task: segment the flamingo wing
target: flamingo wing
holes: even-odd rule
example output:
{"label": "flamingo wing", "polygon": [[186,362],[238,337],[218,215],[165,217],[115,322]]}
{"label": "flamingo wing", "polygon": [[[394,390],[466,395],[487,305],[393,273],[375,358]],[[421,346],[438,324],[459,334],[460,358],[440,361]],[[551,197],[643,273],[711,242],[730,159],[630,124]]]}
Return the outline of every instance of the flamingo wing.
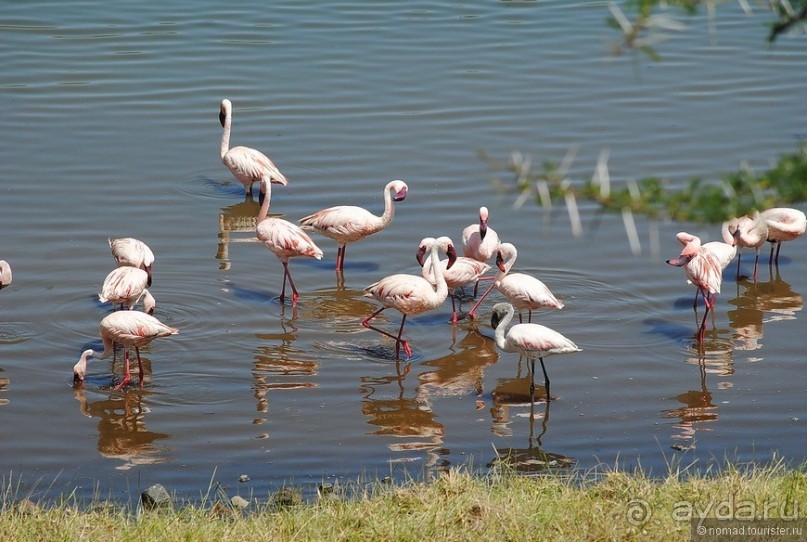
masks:
{"label": "flamingo wing", "polygon": [[325,209],[301,219],[299,223],[303,229],[316,231],[330,238],[342,243],[355,241],[377,232],[383,228],[382,220],[365,209],[357,206],[337,206]]}
{"label": "flamingo wing", "polygon": [[270,179],[273,183],[287,185],[287,179],[267,156],[259,151],[249,147],[238,146],[230,149],[222,159],[225,164],[240,181],[247,180],[250,182],[258,182],[264,177]]}
{"label": "flamingo wing", "polygon": [[559,300],[555,296],[545,284],[537,278],[521,273],[514,273],[506,275],[502,280],[497,282],[498,290],[513,303],[513,305],[519,308],[531,308],[544,307],[563,308],[564,304]]}
{"label": "flamingo wing", "polygon": [[297,256],[309,256],[320,260],[323,254],[308,234],[300,227],[285,220],[274,218],[269,218],[259,223],[257,230],[257,238],[264,243],[267,248],[281,258],[287,258]]}
{"label": "flamingo wing", "polygon": [[525,355],[535,357],[580,351],[579,347],[573,342],[557,331],[539,324],[526,323],[528,324],[517,324],[511,327],[507,334],[507,344],[512,348],[518,351],[522,351]]}

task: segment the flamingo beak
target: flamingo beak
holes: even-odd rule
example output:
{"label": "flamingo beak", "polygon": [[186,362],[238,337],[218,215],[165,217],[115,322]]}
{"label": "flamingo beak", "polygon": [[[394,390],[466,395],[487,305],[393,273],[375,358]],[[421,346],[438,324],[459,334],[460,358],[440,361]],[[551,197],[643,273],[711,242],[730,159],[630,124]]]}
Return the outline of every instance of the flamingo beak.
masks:
{"label": "flamingo beak", "polygon": [[686,265],[692,260],[692,256],[681,254],[678,258],[666,260],[666,263],[677,267],[681,267]]}
{"label": "flamingo beak", "polygon": [[222,127],[226,126],[225,125],[225,120],[226,116],[225,112],[224,107],[220,108],[219,120]]}
{"label": "flamingo beak", "polygon": [[504,260],[501,254],[501,252],[497,252],[496,263],[497,268],[502,272],[506,272],[506,268],[504,264]]}
{"label": "flamingo beak", "polygon": [[426,247],[422,246],[420,246],[417,252],[416,257],[418,263],[421,267],[424,265],[425,259]]}
{"label": "flamingo beak", "polygon": [[405,188],[400,189],[393,198],[393,200],[397,202],[405,199],[407,194],[407,189]]}
{"label": "flamingo beak", "polygon": [[447,251],[448,260],[447,264],[446,269],[450,269],[455,262],[457,258],[457,254],[455,249],[453,245],[448,245],[446,253]]}
{"label": "flamingo beak", "polygon": [[147,266],[145,270],[147,273],[147,286],[150,287],[152,286],[152,281],[151,266]]}
{"label": "flamingo beak", "polygon": [[482,239],[483,241],[485,237],[487,232],[487,220],[481,220],[480,223],[479,232],[481,241]]}

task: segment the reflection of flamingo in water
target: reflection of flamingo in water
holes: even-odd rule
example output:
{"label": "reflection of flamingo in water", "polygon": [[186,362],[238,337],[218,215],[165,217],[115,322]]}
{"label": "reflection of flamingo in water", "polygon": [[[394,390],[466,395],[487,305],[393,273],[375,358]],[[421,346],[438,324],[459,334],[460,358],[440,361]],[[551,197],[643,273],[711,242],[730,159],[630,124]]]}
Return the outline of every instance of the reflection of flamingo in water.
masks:
{"label": "reflection of flamingo in water", "polygon": [[151,286],[152,282],[152,267],[155,260],[155,257],[151,249],[143,242],[134,238],[119,238],[115,239],[108,239],[110,249],[117,266],[129,266],[141,268],[147,272],[148,276],[147,286]]}
{"label": "reflection of flamingo in water", "polygon": [[[420,276],[405,274],[396,274],[388,276],[365,288],[364,296],[373,298],[383,303],[383,307],[374,312],[362,321],[362,325],[396,340],[396,360],[399,355],[400,347],[403,346],[407,356],[411,356],[411,349],[407,341],[401,339],[403,330],[407,316],[420,314],[437,308],[444,302],[448,294],[448,289],[439,260],[438,249],[444,245],[449,259],[448,268],[452,267],[456,254],[453,244],[449,238],[442,237],[437,239],[427,237],[420,243],[428,247],[432,264],[434,285],[429,281]],[[400,328],[397,336],[371,325],[370,321],[387,308],[394,308],[403,314]]]}
{"label": "reflection of flamingo in water", "polygon": [[[491,268],[487,263],[467,257],[457,257],[452,266],[448,269],[449,258],[439,262],[447,285],[452,302],[452,308],[453,312],[452,323],[456,324],[458,320],[458,315],[455,300],[455,293],[456,289],[472,283],[476,283],[484,273],[485,273]],[[433,275],[431,260],[426,259],[427,246],[421,243],[417,253],[417,261],[422,267],[422,274],[425,279],[430,280]],[[445,251],[447,247],[440,247]]]}
{"label": "reflection of flamingo in water", "polygon": [[1,289],[11,284],[12,280],[12,273],[10,265],[4,260],[0,260],[0,289]]}
{"label": "reflection of flamingo in water", "polygon": [[494,305],[491,325],[495,331],[495,338],[497,346],[505,352],[515,352],[525,356],[530,362],[531,383],[530,390],[531,398],[534,402],[534,385],[535,359],[540,361],[544,376],[547,401],[550,401],[550,382],[544,364],[543,357],[555,354],[562,354],[581,351],[575,343],[556,331],[539,324],[529,323],[517,324],[506,330],[514,315],[514,307],[508,303],[499,303]]}
{"label": "reflection of flamingo in water", "polygon": [[287,186],[287,179],[267,156],[259,151],[250,147],[238,146],[229,148],[232,119],[232,104],[230,100],[225,99],[221,102],[219,118],[223,130],[220,148],[221,160],[237,180],[243,184],[247,195],[251,195],[252,184],[263,180],[270,182]]}
{"label": "reflection of flamingo in water", "polygon": [[[730,221],[729,230],[733,230],[733,235],[734,243],[741,248],[746,247],[755,249],[755,260],[753,276],[754,283],[758,277],[758,261],[761,248],[767,239],[768,233],[768,228],[767,224],[761,217],[759,211],[753,211],[752,214],[734,219]],[[740,278],[741,251],[738,257],[737,272],[737,277]]]}
{"label": "reflection of flamingo in water", "polygon": [[130,311],[142,297],[144,305],[144,313],[153,314],[156,304],[154,298],[146,288],[148,281],[148,274],[142,269],[130,266],[122,266],[114,269],[107,276],[98,295],[99,301],[105,303],[120,304],[122,309],[125,304]]}
{"label": "reflection of flamingo in water", "polygon": [[271,183],[262,178],[261,185],[263,200],[257,219],[256,235],[266,248],[273,252],[281,262],[284,268],[283,284],[281,294],[279,298],[282,304],[285,298],[285,291],[287,278],[292,290],[292,300],[295,307],[299,296],[288,266],[291,257],[306,256],[321,259],[323,254],[306,232],[297,225],[280,218],[268,217],[271,199]]}
{"label": "reflection of flamingo in water", "polygon": [[722,278],[722,271],[721,264],[717,256],[711,251],[702,247],[699,237],[691,236],[678,258],[666,260],[668,264],[678,267],[683,267],[689,281],[696,286],[703,296],[706,308],[702,322],[699,329],[698,340],[702,341],[704,337],[706,321],[709,310],[714,308],[716,295],[720,293]]}
{"label": "reflection of flamingo in water", "polygon": [[393,180],[386,184],[383,193],[385,206],[383,214],[379,217],[360,207],[343,205],[324,209],[299,220],[299,224],[303,229],[317,232],[336,241],[339,245],[337,253],[336,266],[337,271],[343,270],[346,247],[348,243],[358,241],[385,228],[392,221],[394,214],[394,206],[393,201],[401,201],[405,199],[408,189],[406,183],[400,180]]}
{"label": "reflection of flamingo in water", "polygon": [[129,368],[128,347],[133,346],[136,352],[139,368],[140,387],[143,387],[144,371],[139,351],[139,347],[147,345],[156,338],[176,334],[180,331],[164,324],[151,315],[138,311],[117,311],[106,316],[100,323],[99,329],[104,347],[103,352],[97,352],[91,349],[85,350],[73,368],[74,378],[74,385],[80,384],[84,379],[86,372],[87,358],[92,357],[103,359],[113,354],[115,342],[124,346],[124,378],[115,389],[120,390],[131,378]]}
{"label": "reflection of flamingo in water", "polygon": [[779,254],[782,242],[794,240],[802,235],[807,228],[807,216],[800,210],[789,208],[774,208],[763,211],[760,215],[766,223],[768,227],[768,235],[767,240],[772,243],[769,263],[774,260],[774,249],[776,247],[775,262],[778,266],[779,258]]}

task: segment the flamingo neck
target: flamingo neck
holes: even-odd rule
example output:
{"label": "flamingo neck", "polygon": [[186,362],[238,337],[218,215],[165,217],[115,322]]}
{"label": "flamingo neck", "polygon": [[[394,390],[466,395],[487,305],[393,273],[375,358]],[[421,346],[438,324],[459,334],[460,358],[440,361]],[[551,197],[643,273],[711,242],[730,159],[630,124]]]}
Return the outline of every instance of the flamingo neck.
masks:
{"label": "flamingo neck", "polygon": [[229,150],[230,143],[231,127],[232,117],[231,113],[228,109],[225,115],[225,119],[221,141],[220,146],[220,156],[222,160],[224,157]]}
{"label": "flamingo neck", "polygon": [[394,204],[392,198],[391,192],[391,188],[388,184],[384,190],[384,211],[382,215],[380,220],[382,227],[386,227],[392,220],[394,216]]}
{"label": "flamingo neck", "polygon": [[436,297],[444,300],[448,294],[448,290],[443,271],[441,264],[440,266],[438,251],[438,243],[434,242],[431,246],[430,253],[430,260],[432,272],[433,282],[435,284],[435,288],[434,292]]}
{"label": "flamingo neck", "polygon": [[495,330],[495,340],[496,344],[501,350],[506,351],[508,350],[505,337],[505,333],[514,315],[514,308],[511,306],[507,311],[503,318],[499,322]]}
{"label": "flamingo neck", "polygon": [[263,197],[263,201],[261,207],[257,216],[257,220],[256,225],[259,224],[267,218],[268,216],[271,200],[271,183],[261,179],[261,188],[264,193]]}
{"label": "flamingo neck", "polygon": [[722,239],[723,237],[723,242],[729,245],[735,245],[734,238],[729,229],[730,224],[729,221],[724,221],[722,225],[721,231]]}
{"label": "flamingo neck", "polygon": [[517,251],[514,246],[510,246],[506,248],[506,257],[504,261],[504,270],[499,270],[495,279],[497,282],[502,280],[510,271],[514,265],[517,257]]}

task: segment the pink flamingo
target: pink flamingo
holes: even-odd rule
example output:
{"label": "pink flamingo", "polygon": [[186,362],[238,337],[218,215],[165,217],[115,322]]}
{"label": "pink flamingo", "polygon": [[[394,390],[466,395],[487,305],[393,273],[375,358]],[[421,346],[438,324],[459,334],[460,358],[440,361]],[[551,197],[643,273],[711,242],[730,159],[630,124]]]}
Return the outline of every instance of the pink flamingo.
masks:
{"label": "pink flamingo", "polygon": [[236,179],[244,185],[247,197],[251,195],[252,185],[256,182],[263,180],[282,185],[287,185],[287,179],[266,155],[255,149],[243,146],[230,147],[230,139],[232,119],[232,103],[228,98],[221,101],[219,119],[223,129],[220,147],[220,154],[222,162],[231,172]]}
{"label": "pink flamingo", "polygon": [[407,184],[400,180],[393,180],[386,184],[383,191],[384,203],[384,211],[381,217],[372,214],[364,208],[353,206],[337,206],[321,210],[299,220],[301,227],[306,230],[315,231],[334,240],[339,244],[336,261],[336,271],[343,270],[346,245],[362,239],[383,229],[392,221],[394,214],[394,206],[393,201],[397,202],[405,199],[408,189]]}
{"label": "pink flamingo", "polygon": [[154,254],[148,246],[143,242],[134,238],[120,238],[116,239],[108,239],[110,249],[117,266],[129,266],[141,268],[147,272],[148,276],[147,286],[151,286],[152,282],[152,267],[155,260]]}
{"label": "pink flamingo", "polygon": [[130,311],[142,297],[144,305],[144,313],[153,314],[156,304],[155,300],[146,287],[148,282],[148,274],[142,269],[130,266],[121,266],[112,270],[107,276],[98,295],[99,302],[106,303],[120,304],[122,309],[125,304]]}
{"label": "pink flamingo", "polygon": [[0,260],[0,289],[1,289],[11,284],[12,280],[12,271],[10,265],[4,260]]}
{"label": "pink flamingo", "polygon": [[803,212],[796,209],[788,208],[773,208],[763,211],[760,215],[766,223],[768,227],[768,235],[767,239],[771,244],[771,251],[769,259],[769,263],[774,260],[774,248],[776,248],[775,262],[778,267],[779,255],[782,242],[794,240],[804,234],[807,227],[807,217]]}
{"label": "pink flamingo", "polygon": [[[456,324],[459,320],[454,297],[456,289],[477,282],[490,268],[489,264],[467,257],[457,257],[452,266],[448,269],[449,259],[442,260],[438,263],[442,268],[443,276],[446,282],[452,302],[452,323]],[[422,276],[430,282],[433,275],[431,259],[426,259],[426,253],[429,249],[426,242],[429,238],[422,240],[417,253],[418,262],[422,267]],[[446,251],[447,247],[441,246],[442,251]]]}
{"label": "pink flamingo", "polygon": [[[497,233],[487,225],[489,214],[487,207],[483,206],[479,208],[479,223],[472,224],[466,227],[462,233],[463,254],[466,257],[485,262],[489,261],[496,253],[497,248],[501,241]],[[474,288],[474,297],[476,297],[478,290],[478,280]]]}
{"label": "pink flamingo", "polygon": [[540,361],[544,377],[547,401],[550,397],[550,381],[546,372],[543,357],[550,355],[577,352],[581,351],[576,344],[558,332],[539,324],[531,323],[521,323],[513,326],[505,332],[516,311],[511,303],[499,303],[493,306],[493,314],[491,318],[491,325],[495,331],[495,339],[497,347],[506,352],[516,352],[530,360],[530,369],[531,381],[530,392],[531,398],[534,402],[534,384],[535,362],[536,358]]}
{"label": "pink flamingo", "polygon": [[[362,325],[396,340],[396,360],[402,345],[408,357],[412,355],[409,343],[401,338],[407,316],[420,314],[437,308],[444,302],[448,294],[448,288],[443,273],[443,268],[439,263],[438,249],[444,246],[449,260],[447,267],[450,269],[456,259],[456,251],[450,239],[445,236],[437,239],[427,238],[420,243],[427,245],[430,256],[434,284],[420,276],[405,274],[396,274],[388,276],[366,287],[363,295],[378,300],[384,305],[362,321]],[[394,308],[403,314],[398,336],[371,325],[370,321],[387,308]]]}
{"label": "pink flamingo", "polygon": [[[723,222],[721,233],[724,241],[713,241],[702,244],[702,248],[712,253],[717,259],[722,273],[730,264],[737,252],[737,247],[733,243],[735,238],[731,232],[732,227],[737,224],[735,220]],[[691,234],[684,232],[679,232],[675,237],[685,246],[696,240],[701,243],[700,238]],[[700,288],[696,292],[693,304],[693,308],[697,307],[698,294],[703,292]]]}
{"label": "pink flamingo", "polygon": [[741,252],[742,248],[747,247],[755,249],[755,260],[753,276],[754,283],[757,281],[758,273],[758,261],[761,248],[767,240],[768,234],[768,227],[758,211],[754,210],[751,214],[734,219],[730,221],[729,230],[733,230],[733,239],[735,244],[740,247],[740,252],[738,257],[737,272],[738,279],[740,275]]}
{"label": "pink flamingo", "polygon": [[263,199],[257,218],[257,224],[256,231],[257,237],[264,245],[268,249],[276,255],[283,265],[284,271],[282,291],[279,298],[282,304],[285,299],[286,282],[287,278],[292,290],[292,299],[295,306],[299,295],[289,269],[289,259],[293,257],[306,256],[321,259],[323,254],[307,233],[297,225],[282,219],[268,216],[271,198],[271,183],[265,178],[260,180]]}
{"label": "pink flamingo", "polygon": [[509,273],[516,261],[518,252],[515,246],[510,243],[501,243],[497,251],[496,264],[499,270],[495,278],[494,284],[486,291],[469,313],[471,315],[495,286],[519,311],[519,321],[522,321],[521,310],[528,309],[528,322],[531,321],[532,310],[546,307],[561,309],[565,306],[562,301],[558,300],[545,284],[535,277],[522,273]]}
{"label": "pink flamingo", "polygon": [[124,378],[115,389],[119,390],[131,380],[129,368],[128,347],[134,347],[138,360],[140,384],[142,389],[144,381],[144,372],[139,352],[139,348],[148,344],[156,338],[177,334],[179,329],[167,326],[151,315],[138,311],[117,311],[108,315],[101,320],[99,328],[104,347],[103,352],[97,352],[91,349],[85,350],[73,368],[74,378],[74,385],[80,384],[85,378],[88,357],[103,359],[113,354],[115,342],[124,346]]}
{"label": "pink flamingo", "polygon": [[709,311],[714,309],[716,295],[720,293],[722,278],[722,271],[721,264],[717,256],[711,251],[703,247],[699,238],[692,236],[677,259],[667,259],[668,264],[678,267],[683,267],[689,281],[696,286],[703,296],[706,309],[699,329],[698,340],[702,341],[705,334],[706,319]]}

